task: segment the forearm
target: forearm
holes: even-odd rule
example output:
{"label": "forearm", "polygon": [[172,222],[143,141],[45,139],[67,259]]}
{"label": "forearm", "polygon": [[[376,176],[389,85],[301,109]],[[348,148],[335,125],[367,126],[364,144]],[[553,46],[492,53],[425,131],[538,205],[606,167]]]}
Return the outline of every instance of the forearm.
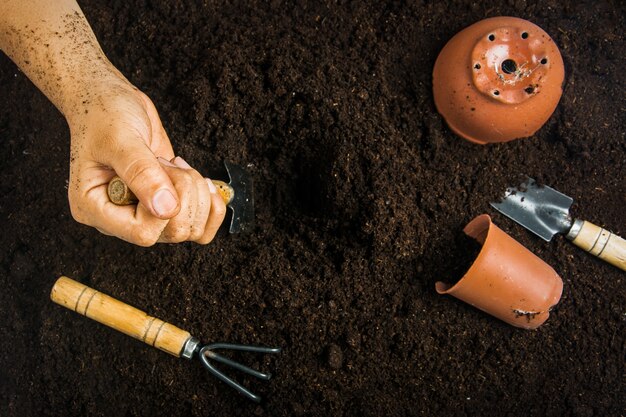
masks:
{"label": "forearm", "polygon": [[0,0],[0,47],[22,70],[31,80],[55,105],[68,118],[79,111],[85,102],[91,100],[96,92],[98,86],[109,80],[113,83],[121,84],[125,79],[111,64],[102,51],[94,34],[75,0]]}

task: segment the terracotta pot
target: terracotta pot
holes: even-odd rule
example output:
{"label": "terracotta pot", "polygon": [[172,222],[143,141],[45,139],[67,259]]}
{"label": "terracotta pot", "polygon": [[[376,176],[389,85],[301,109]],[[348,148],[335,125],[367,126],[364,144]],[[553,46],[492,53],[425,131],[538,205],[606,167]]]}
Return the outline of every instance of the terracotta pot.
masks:
{"label": "terracotta pot", "polygon": [[435,283],[438,294],[450,294],[514,326],[530,329],[538,327],[547,320],[551,308],[558,303],[562,293],[563,284],[561,279],[552,268],[531,252],[492,223],[489,215],[483,214],[471,221],[464,229],[465,233],[482,244],[482,249],[467,273],[453,286],[440,282]]}
{"label": "terracotta pot", "polygon": [[436,60],[433,72],[433,88],[435,105],[451,129],[460,136],[470,141],[481,144],[507,141],[533,135],[548,119],[555,109],[561,96],[564,77],[563,61],[557,46],[547,33],[531,22],[513,17],[497,17],[483,20],[468,27],[457,34],[447,43]]}

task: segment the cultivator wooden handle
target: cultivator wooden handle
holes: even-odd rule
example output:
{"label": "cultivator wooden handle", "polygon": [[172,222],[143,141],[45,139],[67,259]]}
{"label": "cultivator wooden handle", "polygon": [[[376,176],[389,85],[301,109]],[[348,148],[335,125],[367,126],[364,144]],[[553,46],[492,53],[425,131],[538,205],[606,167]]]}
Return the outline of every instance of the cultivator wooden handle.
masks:
{"label": "cultivator wooden handle", "polygon": [[[128,205],[137,203],[138,199],[120,177],[116,176],[110,181],[107,189],[109,198],[115,205]],[[216,180],[211,180],[216,187],[225,204],[229,204],[234,198],[234,190],[230,185],[222,181]]]}
{"label": "cultivator wooden handle", "polygon": [[62,275],[57,281],[51,290],[51,300],[58,304],[144,342],[145,343],[178,357],[182,354],[186,344],[192,337],[190,333],[164,321],[148,315],[142,311]]}
{"label": "cultivator wooden handle", "polygon": [[617,235],[590,222],[576,219],[571,229],[567,236],[577,246],[591,254],[625,271],[626,271],[626,240]]}
{"label": "cultivator wooden handle", "polygon": [[144,312],[62,275],[56,282],[51,291],[51,300],[58,304],[144,342],[152,346],[178,357],[183,357],[187,359],[198,358],[206,369],[213,375],[253,401],[258,402],[262,399],[215,367],[211,362],[216,362],[233,368],[263,380],[269,380],[272,375],[260,372],[219,354],[215,350],[230,350],[260,353],[279,353],[282,349],[227,343],[216,343],[200,346],[198,340],[192,337],[190,333],[154,317],[149,316]]}

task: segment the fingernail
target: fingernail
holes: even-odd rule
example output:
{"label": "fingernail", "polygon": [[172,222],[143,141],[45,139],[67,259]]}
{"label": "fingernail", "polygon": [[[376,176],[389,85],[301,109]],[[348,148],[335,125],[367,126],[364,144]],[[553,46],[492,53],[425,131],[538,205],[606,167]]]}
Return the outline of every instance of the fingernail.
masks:
{"label": "fingernail", "polygon": [[206,179],[210,192],[214,194],[218,191],[217,190],[215,184],[213,183],[211,179],[207,178]]}
{"label": "fingernail", "polygon": [[154,195],[152,200],[153,208],[157,215],[161,217],[166,216],[171,213],[176,209],[178,203],[173,195],[169,190],[165,189],[161,189]]}
{"label": "fingernail", "polygon": [[175,165],[171,162],[166,159],[161,157],[157,157],[157,159],[162,165],[170,167],[178,167]]}
{"label": "fingernail", "polygon": [[176,164],[179,168],[188,169],[192,169],[192,167],[182,158],[178,156],[174,159],[174,164]]}

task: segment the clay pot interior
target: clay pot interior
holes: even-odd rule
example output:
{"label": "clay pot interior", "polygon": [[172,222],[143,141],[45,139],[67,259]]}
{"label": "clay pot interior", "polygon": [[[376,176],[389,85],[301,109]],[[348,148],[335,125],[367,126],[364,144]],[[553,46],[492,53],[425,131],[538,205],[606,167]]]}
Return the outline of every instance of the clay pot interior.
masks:
{"label": "clay pot interior", "polygon": [[459,281],[452,285],[440,281],[436,283],[436,289],[439,294],[448,294],[460,299],[514,326],[529,329],[537,328],[548,319],[551,308],[559,302],[563,287],[562,280],[552,268],[531,252],[492,223],[489,215],[483,214],[472,220],[464,229],[465,234],[477,240],[483,246],[469,269]]}

